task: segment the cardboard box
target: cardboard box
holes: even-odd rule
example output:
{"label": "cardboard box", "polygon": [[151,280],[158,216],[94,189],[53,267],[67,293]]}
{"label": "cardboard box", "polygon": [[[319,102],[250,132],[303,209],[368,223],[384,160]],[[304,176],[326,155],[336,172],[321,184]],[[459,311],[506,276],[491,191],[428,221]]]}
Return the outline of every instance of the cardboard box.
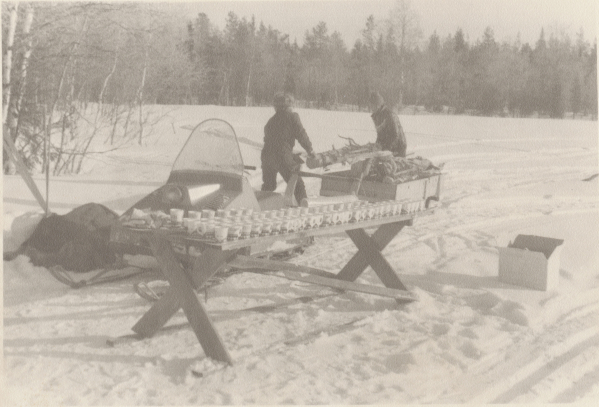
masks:
{"label": "cardboard box", "polygon": [[503,282],[543,291],[555,289],[559,282],[560,254],[563,240],[531,235],[518,235],[513,243],[508,244],[507,248],[499,248],[499,280]]}

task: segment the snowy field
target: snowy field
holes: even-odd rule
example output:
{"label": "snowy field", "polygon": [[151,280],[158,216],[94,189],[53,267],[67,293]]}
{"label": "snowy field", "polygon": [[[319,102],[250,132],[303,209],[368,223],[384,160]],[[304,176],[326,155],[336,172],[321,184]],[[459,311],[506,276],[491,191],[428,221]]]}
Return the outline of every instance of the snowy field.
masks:
{"label": "snowy field", "polygon": [[[444,165],[443,199],[433,216],[418,218],[386,247],[384,254],[419,301],[400,306],[385,298],[348,293],[261,313],[242,310],[249,307],[277,303],[302,295],[331,293],[327,288],[249,273],[235,275],[208,292],[207,308],[236,364],[226,368],[206,358],[181,310],[154,338],[107,347],[106,338],[126,334],[151,305],[133,291],[133,282],[155,280],[158,275],[150,273],[134,279],[75,290],[58,283],[44,268],[33,267],[25,255],[3,264],[4,310],[3,326],[5,406],[106,405],[500,403],[599,402],[599,215],[597,121],[510,119],[422,115],[400,117],[408,139],[408,151]],[[273,110],[269,108],[232,108],[208,106],[169,107],[167,117],[141,147],[135,144],[90,161],[83,175],[53,178],[50,187],[51,211],[63,214],[84,203],[97,201],[120,213],[166,180],[172,163],[190,132],[184,128],[214,117],[230,121],[238,136],[261,142],[263,127]],[[545,293],[499,282],[497,247],[504,247],[520,233],[562,239],[559,288]],[[297,109],[317,152],[346,143],[337,136],[352,137],[358,143],[372,142],[376,136],[368,114]],[[42,213],[20,176],[5,176],[3,191],[4,250],[15,250],[39,220]],[[338,235],[321,238],[292,262],[337,271],[357,251],[349,239]],[[243,144],[245,165],[259,165],[259,149]],[[380,284],[369,268],[358,281]],[[308,179],[308,194],[318,195],[319,180]],[[259,170],[249,176],[254,187],[261,185]],[[44,195],[44,177],[36,174],[35,179]]]}

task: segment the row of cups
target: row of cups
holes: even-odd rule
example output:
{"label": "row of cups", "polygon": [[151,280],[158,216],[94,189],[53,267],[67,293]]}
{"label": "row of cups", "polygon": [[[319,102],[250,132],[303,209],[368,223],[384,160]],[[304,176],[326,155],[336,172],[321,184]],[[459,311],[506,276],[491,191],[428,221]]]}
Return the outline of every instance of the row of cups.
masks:
{"label": "row of cups", "polygon": [[403,202],[399,201],[387,201],[371,203],[364,201],[324,205],[307,208],[303,207],[264,211],[254,211],[245,209],[219,210],[215,211],[206,209],[199,212],[190,211],[185,219],[177,209],[171,210],[171,222],[184,225],[189,234],[198,235],[205,238],[213,238],[219,242],[278,234],[292,233],[300,230],[316,228],[374,219],[382,217],[398,215],[402,213],[412,213],[424,209],[424,201]]}
{"label": "row of cups", "polygon": [[[251,216],[254,212],[252,208],[239,208],[235,209],[220,209],[216,210],[206,209],[199,211],[188,211],[188,219],[212,219],[216,217],[223,218],[228,218],[232,216]],[[172,223],[179,224],[183,223],[185,213],[184,209],[172,208],[170,210],[170,219]]]}

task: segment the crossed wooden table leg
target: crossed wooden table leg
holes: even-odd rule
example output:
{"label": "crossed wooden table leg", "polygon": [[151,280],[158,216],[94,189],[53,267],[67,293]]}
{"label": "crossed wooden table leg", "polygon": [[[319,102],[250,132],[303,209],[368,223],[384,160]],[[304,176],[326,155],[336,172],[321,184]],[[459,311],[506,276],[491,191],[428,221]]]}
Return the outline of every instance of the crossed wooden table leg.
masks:
{"label": "crossed wooden table leg", "polygon": [[355,281],[365,270],[370,265],[386,287],[404,290],[407,290],[391,266],[381,253],[388,243],[402,230],[404,226],[411,224],[411,220],[386,224],[381,225],[371,236],[363,229],[359,229],[347,230],[346,232],[350,238],[358,248],[358,251],[343,268],[337,275],[337,278],[347,281]]}
{"label": "crossed wooden table leg", "polygon": [[[160,234],[154,234],[148,240],[153,253],[170,286],[166,292],[134,326],[132,330],[142,337],[150,337],[164,326],[177,311],[182,308],[207,357],[232,364],[232,360],[212,322],[194,290],[199,288],[228,263],[234,261],[239,249],[223,250],[208,247],[196,259],[191,273],[186,272],[179,262],[168,239]],[[337,279],[352,282],[356,280],[370,265],[387,288],[407,290],[391,266],[381,253],[384,248],[401,230],[404,226],[411,224],[411,220],[382,224],[371,236],[363,228],[345,230],[359,250],[336,276]],[[399,303],[404,300],[396,299]]]}
{"label": "crossed wooden table leg", "polygon": [[213,276],[227,261],[235,256],[236,250],[224,251],[208,248],[194,262],[193,271],[190,275],[185,271],[178,261],[170,243],[167,239],[155,234],[149,241],[152,250],[164,275],[168,280],[170,287],[166,292],[134,326],[131,330],[144,337],[150,337],[165,325],[168,321],[181,307],[190,323],[206,355],[214,359],[232,364],[232,360],[212,322],[208,316],[206,310],[195,293],[194,288],[199,288]]}

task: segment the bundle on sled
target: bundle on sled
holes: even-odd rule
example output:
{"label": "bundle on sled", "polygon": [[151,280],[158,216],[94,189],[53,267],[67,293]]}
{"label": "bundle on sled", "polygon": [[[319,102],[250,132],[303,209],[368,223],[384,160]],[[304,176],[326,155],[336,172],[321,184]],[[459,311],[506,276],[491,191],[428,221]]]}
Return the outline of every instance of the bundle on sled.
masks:
{"label": "bundle on sled", "polygon": [[359,163],[370,158],[379,157],[387,157],[393,154],[389,151],[384,151],[380,149],[380,147],[373,143],[369,143],[361,146],[351,139],[347,139],[349,140],[347,145],[339,149],[333,148],[330,150],[317,154],[313,157],[308,157],[306,164],[308,168],[313,169],[323,167],[327,167],[336,164],[350,164]]}
{"label": "bundle on sled", "polygon": [[420,157],[414,157],[406,158],[393,156],[390,151],[381,151],[376,144],[359,145],[349,138],[349,144],[340,149],[334,149],[318,154],[307,162],[308,168],[328,167],[334,164],[343,164],[352,165],[349,170],[342,168],[336,171],[331,168],[329,173],[322,175],[320,195],[331,197],[351,193],[362,199],[367,199],[373,201],[390,199],[400,201],[425,200],[427,209],[431,201],[436,201],[440,200],[442,165],[434,165],[430,160]]}
{"label": "bundle on sled", "polygon": [[[422,157],[408,158],[390,156],[375,158],[369,169],[368,174],[364,177],[365,181],[380,182],[388,184],[398,184],[423,178],[429,178],[433,176],[441,174],[442,165],[438,166],[433,165],[431,161]],[[359,169],[353,169],[354,174]]]}
{"label": "bundle on sled", "polygon": [[88,203],[75,209],[64,215],[53,214],[41,220],[31,236],[19,250],[29,256],[33,265],[47,267],[60,266],[66,270],[76,272],[86,272],[106,267],[116,262],[116,255],[108,246],[111,227],[118,221],[118,215],[108,208],[100,204]]}
{"label": "bundle on sled", "polygon": [[45,268],[60,282],[75,288],[127,278],[148,270],[139,269],[135,267],[125,269],[125,265],[120,259],[120,255],[111,248],[109,244],[110,233],[112,228],[118,221],[118,215],[108,208],[100,204],[88,203],[76,208],[64,215],[51,214],[41,220],[29,238],[16,251],[4,254],[4,260],[9,261],[21,254],[28,256],[33,265]]}

